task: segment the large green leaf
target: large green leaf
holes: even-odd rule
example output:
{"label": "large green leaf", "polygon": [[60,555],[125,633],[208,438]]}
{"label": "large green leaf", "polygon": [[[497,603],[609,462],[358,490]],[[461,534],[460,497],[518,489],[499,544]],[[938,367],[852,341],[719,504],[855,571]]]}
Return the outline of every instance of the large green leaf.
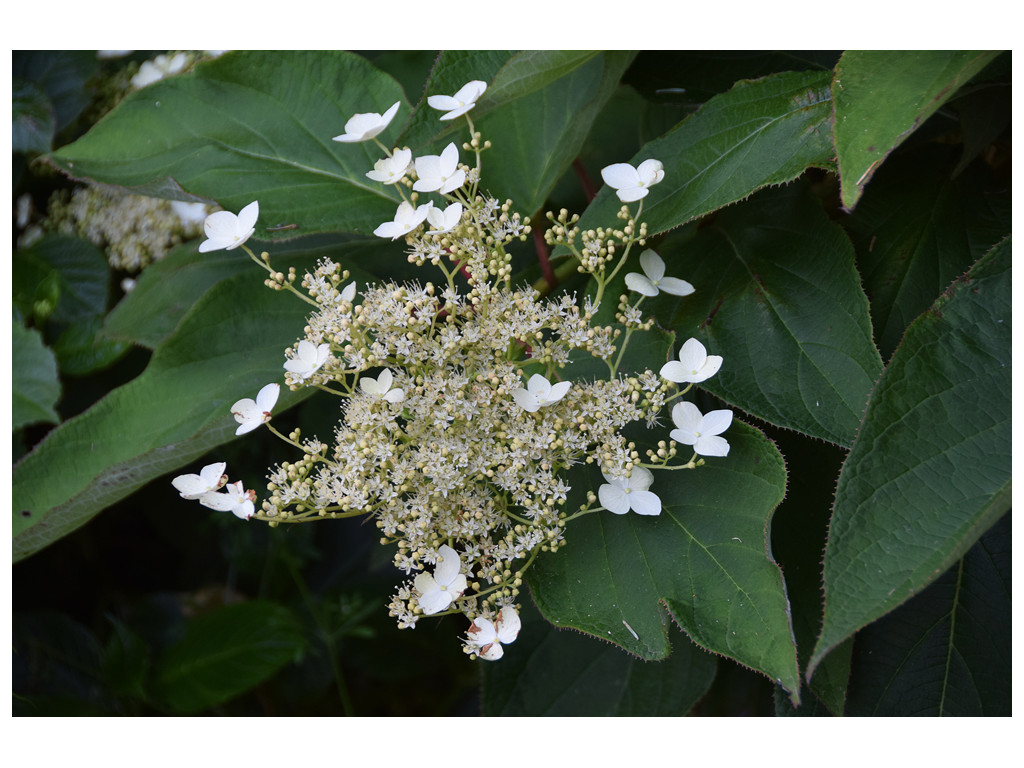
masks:
{"label": "large green leaf", "polygon": [[855,269],[853,249],[843,230],[829,220],[805,184],[797,184],[781,190],[768,190],[722,213],[682,245],[668,244],[662,250],[669,273],[693,283],[696,293],[680,299],[663,294],[651,306],[653,315],[676,332],[678,344],[693,336],[702,341],[711,353],[725,357],[720,373],[700,386],[763,420],[847,447],[852,443],[869,393],[883,366],[873,343],[868,304]]}
{"label": "large green leaf", "polygon": [[[399,84],[360,57],[346,52],[291,52],[232,52],[196,66],[194,72],[166,79],[130,95],[81,139],[51,155],[54,162],[71,176],[127,187],[140,192],[176,199],[211,198],[234,212],[255,199],[260,202],[259,236],[267,236],[267,227],[295,223],[301,232],[350,231],[367,233],[393,216],[398,193],[364,177],[382,153],[373,143],[345,144],[332,141],[355,112],[383,112],[395,102],[405,100]],[[403,119],[402,113],[380,137],[385,142],[396,136]]]}
{"label": "large green leaf", "polygon": [[197,617],[188,624],[184,637],[160,658],[155,669],[155,697],[177,714],[195,713],[221,703],[259,684],[301,653],[305,643],[301,627],[288,610],[282,606],[267,602],[253,601],[222,607],[214,612]]}
{"label": "large green leaf", "polygon": [[842,203],[849,211],[854,208],[871,176],[895,147],[899,145],[963,85],[995,58],[997,52],[969,51],[846,51],[836,66],[832,90],[835,101],[835,144],[840,174]]}
{"label": "large green leaf", "polygon": [[[59,301],[48,318],[53,321],[68,324],[101,316],[106,313],[109,294],[110,270],[103,252],[90,242],[82,238],[60,234],[48,234],[28,247],[17,251],[15,264],[22,270],[27,262],[32,262],[40,269],[51,271],[58,289]],[[16,288],[16,301],[19,292]]]}
{"label": "large green leaf", "polygon": [[871,311],[876,337],[884,358],[889,360],[910,322],[929,307],[947,286],[1010,231],[1010,194],[989,178],[988,169],[976,164],[954,179],[949,175],[957,154],[955,148],[931,146],[891,159],[876,176],[848,223],[857,253],[858,266],[871,302]]}
{"label": "large green leaf", "polygon": [[857,634],[847,714],[866,716],[1011,716],[1011,585],[1010,518],[1009,513],[989,531],[957,563],[918,596]]}
{"label": "large green leaf", "polygon": [[61,395],[61,385],[58,377],[56,360],[52,351],[45,346],[39,331],[27,328],[15,321],[12,326],[12,430],[28,424],[40,422],[56,423],[61,420],[54,408]]}
{"label": "large green leaf", "polygon": [[614,645],[602,642],[573,631],[556,629],[542,619],[530,601],[523,600],[520,611],[523,627],[515,643],[505,647],[504,657],[497,663],[484,662],[481,708],[485,716],[679,716],[688,713],[706,692],[714,679],[717,663],[714,657],[702,651],[682,637],[674,638],[672,654],[667,660],[653,663],[633,657]]}
{"label": "large green leaf", "polygon": [[652,490],[662,498],[663,510],[658,517],[620,516],[601,511],[569,524],[566,547],[553,556],[541,556],[527,574],[533,597],[544,616],[557,627],[572,627],[618,645],[647,660],[663,659],[671,652],[664,609],[699,647],[726,656],[765,674],[798,697],[799,682],[795,647],[783,577],[772,557],[768,539],[772,512],[784,496],[786,473],[782,457],[761,432],[735,421],[727,434],[731,447],[729,457],[708,460],[708,464],[693,471],[658,471]]}
{"label": "large green leaf", "polygon": [[[644,199],[643,218],[651,235],[663,232],[745,198],[762,187],[791,181],[809,167],[832,168],[834,155],[830,134],[832,114],[828,72],[786,72],[754,81],[742,81],[726,93],[710,99],[701,109],[662,137],[647,144],[629,162],[634,165],[653,157],[664,164],[665,177]],[[617,224],[616,213],[622,205],[612,190],[605,186],[578,223],[582,230]]]}
{"label": "large green leaf", "polygon": [[871,396],[863,426],[840,474],[824,563],[825,613],[823,627],[809,667],[809,677],[825,653],[855,632],[905,602],[949,568],[1009,508],[1011,483],[1011,251],[1009,238],[1000,243],[910,326],[902,343]]}
{"label": "large green leaf", "polygon": [[[62,424],[14,467],[14,561],[28,556],[85,523],[104,508],[158,476],[181,466],[231,438],[236,426],[228,410],[241,397],[252,397],[264,383],[283,379],[283,352],[302,331],[307,306],[293,297],[265,289],[255,268],[248,274],[224,281],[201,297],[172,337],[158,348],[143,375],[112,392],[82,414]],[[282,410],[300,397],[284,390],[277,409]]]}

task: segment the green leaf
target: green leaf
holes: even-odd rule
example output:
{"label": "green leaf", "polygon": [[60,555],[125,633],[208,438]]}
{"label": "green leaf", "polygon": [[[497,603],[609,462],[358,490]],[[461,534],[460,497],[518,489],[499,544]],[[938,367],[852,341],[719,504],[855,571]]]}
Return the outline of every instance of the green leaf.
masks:
{"label": "green leaf", "polygon": [[15,321],[12,325],[12,375],[12,429],[17,429],[27,424],[42,422],[57,423],[61,420],[54,407],[61,397],[61,385],[58,377],[56,359],[52,351],[44,345],[41,334],[33,329],[28,329]]}
{"label": "green leaf", "polygon": [[958,562],[918,596],[857,634],[847,714],[858,716],[986,716],[1007,717],[1011,715],[1011,540],[1009,513],[991,529]]}
{"label": "green leaf", "polygon": [[97,317],[81,321],[67,328],[57,339],[53,346],[62,374],[68,376],[84,376],[108,368],[130,351],[131,345],[127,343],[104,338],[102,334],[102,318]]}
{"label": "green leaf", "polygon": [[304,636],[300,626],[286,608],[269,602],[252,601],[223,607],[212,613],[202,615],[189,622],[184,637],[160,658],[155,669],[154,696],[177,714],[196,713],[227,701],[264,681],[300,654],[304,646]]}
{"label": "green leaf", "polygon": [[[374,143],[346,144],[332,141],[355,112],[382,112],[404,97],[400,85],[359,56],[343,52],[288,52],[234,52],[197,65],[193,72],[169,78],[128,96],[84,137],[51,155],[57,166],[73,176],[126,187],[135,191],[172,199],[211,199],[234,212],[256,199],[261,203],[256,236],[269,238],[265,227],[296,223],[303,234],[328,231],[368,232],[394,215],[397,193],[364,177],[381,153]],[[386,143],[397,134],[398,118],[379,138]]]}
{"label": "green leaf", "polygon": [[12,152],[32,155],[49,152],[56,127],[53,107],[46,95],[34,84],[14,78],[12,89],[12,105],[13,109],[12,130]]}
{"label": "green leaf", "polygon": [[[28,556],[84,524],[103,509],[158,476],[183,465],[232,438],[236,425],[229,413],[230,405],[242,397],[252,397],[264,383],[282,379],[283,350],[301,333],[308,305],[295,298],[266,289],[256,271],[224,281],[201,297],[172,337],[158,347],[145,371],[138,378],[114,390],[81,415],[65,422],[14,467],[14,561]],[[285,391],[277,408],[281,412],[303,396]]]}
{"label": "green leaf", "polygon": [[725,357],[719,374],[699,386],[764,421],[847,447],[851,445],[871,388],[883,366],[873,343],[868,304],[855,269],[853,249],[843,230],[828,219],[806,185],[798,184],[779,190],[768,190],[720,214],[692,238],[678,246],[670,243],[660,250],[667,263],[667,273],[692,282],[696,293],[681,299],[662,294],[651,304],[650,313],[675,331],[679,345],[691,336],[699,339],[711,353]]}
{"label": "green leaf", "polygon": [[[662,161],[666,176],[643,200],[643,218],[651,235],[661,233],[749,196],[760,188],[793,180],[809,167],[831,168],[833,153],[830,135],[832,109],[828,72],[791,72],[738,83],[728,92],[714,98],[663,137],[647,144],[629,162],[635,166],[649,157]],[[604,187],[580,219],[580,230],[613,225],[622,204],[612,189]]]}
{"label": "green leaf", "polygon": [[48,234],[30,246],[17,252],[19,258],[43,264],[55,273],[59,289],[59,300],[49,319],[55,322],[70,324],[105,315],[109,294],[110,270],[103,252],[90,242],[82,238],[60,234]]}
{"label": "green leaf", "polygon": [[39,51],[14,51],[12,57],[12,74],[17,78],[34,83],[45,94],[55,110],[56,130],[61,131],[72,123],[90,104],[94,96],[95,88],[91,83],[101,69],[95,51],[85,50]]}
{"label": "green leaf", "polygon": [[504,655],[498,664],[484,661],[481,706],[484,716],[681,716],[690,711],[707,691],[714,679],[717,663],[714,657],[702,651],[682,637],[675,638],[672,655],[663,662],[650,662],[632,657],[617,647],[572,631],[556,629],[542,619],[529,601],[520,601],[523,626],[514,644],[504,646]]}
{"label": "green leaf", "polygon": [[913,324],[873,392],[863,426],[840,474],[824,563],[825,614],[823,626],[807,676],[832,647],[917,594],[955,562],[1009,508],[1011,481],[1011,290],[1010,239],[995,247]]}
{"label": "green leaf", "polygon": [[833,87],[835,103],[835,144],[840,174],[842,203],[849,211],[855,207],[868,181],[887,156],[972,77],[996,57],[998,52],[968,51],[846,51],[836,66]]}
{"label": "green leaf", "polygon": [[911,321],[931,306],[945,288],[1010,231],[1010,194],[985,168],[976,164],[954,179],[949,176],[956,152],[952,148],[930,146],[891,159],[876,177],[847,224],[856,249],[858,266],[871,302],[871,311],[876,337],[884,359],[890,358]]}
{"label": "green leaf", "polygon": [[786,473],[782,456],[760,431],[735,421],[727,434],[731,449],[729,457],[712,459],[696,470],[657,472],[652,490],[662,498],[663,508],[658,517],[618,516],[602,511],[572,522],[566,533],[567,546],[553,555],[541,556],[526,575],[541,614],[558,627],[572,627],[615,644],[647,660],[664,659],[671,651],[663,607],[697,646],[731,658],[772,678],[798,698],[799,676],[785,587],[767,541],[772,513],[785,494]]}

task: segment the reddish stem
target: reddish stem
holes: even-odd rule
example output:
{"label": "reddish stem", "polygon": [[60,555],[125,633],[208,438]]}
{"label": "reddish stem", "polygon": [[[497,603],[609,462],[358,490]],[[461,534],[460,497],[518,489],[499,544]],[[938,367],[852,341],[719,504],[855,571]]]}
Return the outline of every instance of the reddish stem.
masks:
{"label": "reddish stem", "polygon": [[550,263],[549,256],[549,251],[542,232],[539,228],[533,228],[533,234],[539,262],[543,276],[551,291],[556,287],[557,283],[554,271]]}
{"label": "reddish stem", "polygon": [[587,198],[588,202],[593,201],[597,194],[597,190],[594,185],[582,162],[577,158],[573,163],[573,168],[580,182],[584,192]]}

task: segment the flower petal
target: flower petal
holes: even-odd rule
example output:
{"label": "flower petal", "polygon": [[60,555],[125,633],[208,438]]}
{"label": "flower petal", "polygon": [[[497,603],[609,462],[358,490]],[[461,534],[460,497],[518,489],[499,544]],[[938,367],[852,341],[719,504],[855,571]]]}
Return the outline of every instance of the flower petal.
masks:
{"label": "flower petal", "polygon": [[625,284],[629,289],[648,297],[657,296],[659,292],[658,288],[645,276],[634,272],[630,272],[625,277]]}
{"label": "flower petal", "polygon": [[258,201],[254,201],[242,209],[237,216],[237,222],[239,230],[243,231],[251,229],[256,225],[259,213],[259,208]]}
{"label": "flower petal", "polygon": [[710,411],[704,415],[701,422],[701,429],[703,434],[708,435],[718,435],[727,430],[731,424],[733,417],[733,411],[728,409]]}
{"label": "flower petal", "polygon": [[729,444],[724,438],[714,435],[704,435],[697,440],[694,444],[694,451],[701,456],[718,457],[724,457],[728,455],[729,451]]}
{"label": "flower petal", "polygon": [[661,514],[662,504],[660,499],[654,492],[639,490],[634,490],[629,495],[631,508],[638,514],[645,515],[657,515]]}
{"label": "flower petal", "polygon": [[664,277],[665,271],[665,264],[662,258],[652,249],[646,249],[640,256],[640,264],[643,271],[650,280],[654,282],[658,282]]}
{"label": "flower petal", "polygon": [[438,584],[445,586],[452,584],[460,572],[461,568],[460,556],[454,549],[447,545],[442,545],[437,552],[439,556],[437,565],[435,566],[434,577]]}
{"label": "flower petal", "polygon": [[695,292],[693,285],[686,281],[678,278],[670,277],[663,277],[658,282],[658,288],[668,294],[679,296],[684,296],[689,295]]}
{"label": "flower petal", "polygon": [[628,512],[630,507],[628,495],[622,487],[617,485],[613,485],[609,483],[600,486],[598,490],[598,497],[602,506],[609,511],[615,514],[624,514]]}
{"label": "flower petal", "polygon": [[683,401],[675,405],[671,412],[671,418],[676,427],[685,431],[696,433],[701,429],[702,414],[697,406],[690,402]]}
{"label": "flower petal", "polygon": [[688,372],[684,365],[678,361],[670,361],[663,366],[659,372],[660,376],[670,381],[677,383],[682,383],[688,380],[687,378]]}
{"label": "flower petal", "polygon": [[639,177],[634,167],[627,163],[617,163],[606,167],[601,170],[601,175],[606,184],[616,189],[620,189],[628,187],[635,187],[639,182]]}

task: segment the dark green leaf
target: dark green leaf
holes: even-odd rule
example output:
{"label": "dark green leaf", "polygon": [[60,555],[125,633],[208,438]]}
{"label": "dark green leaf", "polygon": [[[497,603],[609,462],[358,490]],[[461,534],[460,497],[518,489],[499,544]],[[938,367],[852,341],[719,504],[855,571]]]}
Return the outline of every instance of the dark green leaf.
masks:
{"label": "dark green leaf", "polygon": [[976,164],[955,179],[949,177],[956,150],[943,147],[928,147],[892,158],[878,174],[848,222],[857,254],[858,267],[871,302],[871,311],[876,337],[884,358],[889,360],[910,322],[929,307],[942,291],[1010,231],[1010,194],[985,168]]}
{"label": "dark green leaf", "polygon": [[12,357],[13,361],[12,404],[12,430],[28,424],[40,422],[56,423],[61,420],[54,408],[61,395],[61,386],[58,376],[55,355],[43,343],[41,334],[33,329],[28,329],[16,321],[12,325]]}
{"label": "dark green leaf", "polygon": [[[643,200],[643,218],[651,235],[663,232],[745,198],[762,187],[791,181],[809,167],[830,168],[833,154],[830,132],[832,115],[828,73],[818,72],[782,73],[751,82],[739,82],[731,91],[711,99],[697,112],[661,138],[647,144],[629,162],[635,166],[649,158],[661,160],[666,176]],[[611,188],[604,187],[578,223],[582,230],[616,225],[616,213],[622,205]]]}
{"label": "dark green leaf", "polygon": [[835,146],[840,170],[842,203],[849,211],[855,207],[868,181],[892,150],[899,145],[963,85],[996,57],[997,52],[969,51],[846,51],[836,66],[833,87],[835,103]]}
{"label": "dark green leaf", "polygon": [[78,322],[66,329],[57,339],[53,347],[62,374],[68,376],[83,376],[106,369],[124,356],[131,349],[131,345],[124,342],[107,339],[102,336],[102,319],[97,317]]}
{"label": "dark green leaf", "polygon": [[[193,72],[164,80],[128,96],[85,136],[51,156],[56,164],[69,174],[172,199],[212,199],[234,212],[256,199],[261,204],[258,235],[266,236],[266,227],[297,223],[305,234],[328,231],[370,231],[394,215],[397,193],[364,177],[382,153],[374,143],[348,144],[332,142],[355,112],[383,112],[403,97],[400,85],[359,56],[343,52],[288,52],[237,52],[197,65]],[[379,138],[385,142],[396,135],[402,115]]]}
{"label": "dark green leaf", "polygon": [[914,596],[955,563],[1009,507],[1011,480],[1011,294],[1010,239],[995,247],[913,324],[873,392],[862,428],[839,477],[824,564],[825,615],[808,677],[829,649]]}
{"label": "dark green leaf", "polygon": [[55,128],[55,119],[53,107],[47,97],[35,84],[15,79],[12,88],[13,115],[12,130],[12,152],[32,155],[44,153],[50,150]]}
{"label": "dark green leaf", "polygon": [[770,190],[723,212],[685,244],[662,248],[668,273],[692,282],[696,293],[681,299],[662,295],[650,307],[653,315],[676,331],[677,346],[692,336],[699,339],[711,353],[725,357],[720,373],[699,386],[765,421],[848,447],[852,442],[871,388],[883,368],[873,342],[867,302],[854,265],[853,249],[843,230],[829,220],[805,185],[799,184],[780,190]]}
{"label": "dark green leaf", "polygon": [[100,67],[95,51],[85,50],[15,51],[12,57],[12,72],[15,77],[32,82],[44,92],[55,108],[56,130],[60,131],[72,123],[91,103],[94,89],[90,85],[90,81],[99,71]]}
{"label": "dark green leaf", "polygon": [[[784,495],[786,471],[781,455],[759,431],[735,421],[726,434],[732,448],[727,458],[715,458],[696,470],[658,472],[652,490],[660,495],[664,506],[660,517],[618,516],[603,511],[572,522],[566,534],[568,544],[555,555],[541,556],[527,574],[532,593],[543,615],[556,626],[575,628],[616,644],[647,660],[663,659],[671,652],[663,607],[699,647],[726,656],[767,675],[797,696],[799,680],[787,598],[780,570],[772,558],[766,538],[772,513]],[[584,479],[576,472],[574,486]]]}
{"label": "dark green leaf", "polygon": [[254,601],[222,607],[214,612],[197,617],[188,624],[184,638],[161,657],[156,665],[154,695],[176,714],[196,713],[224,702],[258,685],[300,654],[305,643],[301,628],[287,609],[272,603]]}
{"label": "dark green leaf", "polygon": [[1010,515],[1006,515],[967,552],[966,556],[919,595],[856,635],[848,714],[867,716],[984,716],[1007,717],[1011,715],[1011,554]]}
{"label": "dark green leaf", "polygon": [[17,253],[19,257],[47,265],[56,274],[59,287],[59,300],[53,313],[49,318],[53,321],[68,324],[101,316],[106,313],[109,293],[110,270],[103,252],[87,240],[69,235],[50,234]]}
{"label": "dark green leaf", "polygon": [[715,658],[699,649],[680,635],[674,638],[672,655],[665,661],[651,662],[633,657],[614,645],[602,642],[573,631],[556,629],[542,619],[527,599],[520,602],[523,627],[515,643],[505,646],[503,658],[497,663],[483,662],[482,711],[485,716],[679,716],[690,711],[711,685],[717,665]]}

